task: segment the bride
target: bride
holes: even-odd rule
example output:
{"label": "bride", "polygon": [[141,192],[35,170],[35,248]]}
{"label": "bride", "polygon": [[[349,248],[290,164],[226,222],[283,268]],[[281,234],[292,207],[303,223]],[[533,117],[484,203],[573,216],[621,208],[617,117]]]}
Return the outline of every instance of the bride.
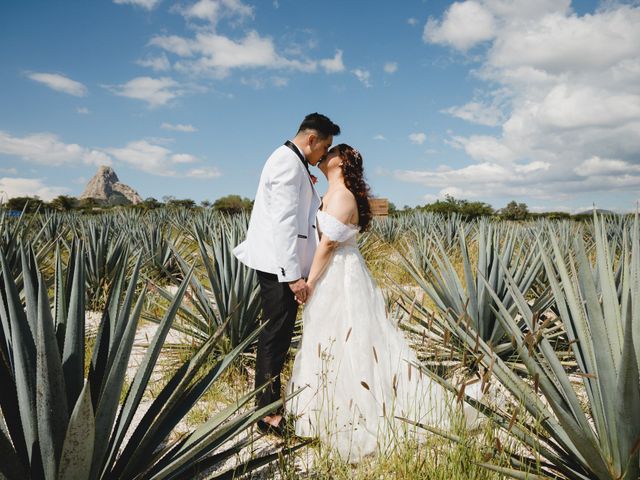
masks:
{"label": "bride", "polygon": [[371,276],[357,246],[356,235],[368,228],[372,218],[369,202],[369,188],[364,179],[362,156],[357,150],[343,143],[332,148],[318,165],[330,183],[316,220],[322,237],[314,258],[308,280],[309,298],[304,309],[302,341],[294,362],[292,374],[287,386],[287,396],[301,390],[287,402],[288,413],[295,423],[295,433],[302,437],[317,437],[333,448],[347,461],[356,462],[364,456],[391,445],[391,440],[408,435],[408,424],[394,418],[403,417],[445,429],[453,419],[451,394],[422,374],[414,365],[417,359],[401,332],[386,316],[384,299]]}

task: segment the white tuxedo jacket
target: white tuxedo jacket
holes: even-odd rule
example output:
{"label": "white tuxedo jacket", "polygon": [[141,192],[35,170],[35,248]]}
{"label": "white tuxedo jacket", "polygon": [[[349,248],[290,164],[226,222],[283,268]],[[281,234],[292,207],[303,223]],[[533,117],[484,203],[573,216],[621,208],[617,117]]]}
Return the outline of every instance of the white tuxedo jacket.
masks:
{"label": "white tuxedo jacket", "polygon": [[248,267],[277,275],[280,282],[289,282],[308,276],[318,242],[316,216],[321,200],[312,183],[309,174],[301,160],[289,147],[283,145],[274,151],[267,161],[262,171],[252,211],[246,239],[233,250],[234,255]]}

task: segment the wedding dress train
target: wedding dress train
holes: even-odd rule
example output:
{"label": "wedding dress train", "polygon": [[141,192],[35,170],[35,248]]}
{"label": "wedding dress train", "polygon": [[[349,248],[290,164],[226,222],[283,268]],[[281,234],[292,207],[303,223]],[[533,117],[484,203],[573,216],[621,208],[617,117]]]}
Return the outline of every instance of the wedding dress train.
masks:
{"label": "wedding dress train", "polygon": [[327,213],[320,211],[317,220],[322,234],[339,243],[303,312],[303,335],[287,388],[288,395],[300,389],[299,393],[287,402],[287,411],[295,420],[295,434],[305,437],[318,437],[333,448],[347,461],[354,462],[406,435],[410,425],[394,417],[403,417],[441,428],[448,428],[453,417],[451,394],[412,365],[418,360],[400,330],[387,318],[383,296],[373,280],[356,243],[357,226],[343,224]]}

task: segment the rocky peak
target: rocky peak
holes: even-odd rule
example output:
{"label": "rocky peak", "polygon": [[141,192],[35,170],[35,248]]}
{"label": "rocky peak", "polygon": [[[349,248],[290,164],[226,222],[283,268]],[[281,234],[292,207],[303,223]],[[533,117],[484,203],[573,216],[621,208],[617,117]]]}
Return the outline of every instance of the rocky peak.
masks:
{"label": "rocky peak", "polygon": [[88,183],[84,191],[79,199],[90,198],[108,202],[115,197],[125,197],[126,200],[134,204],[142,203],[142,199],[134,189],[120,182],[116,173],[112,167],[103,165],[99,167],[97,172]]}
{"label": "rocky peak", "polygon": [[94,178],[98,176],[104,178],[105,182],[114,183],[119,183],[119,179],[115,171],[111,166],[101,165],[98,170]]}

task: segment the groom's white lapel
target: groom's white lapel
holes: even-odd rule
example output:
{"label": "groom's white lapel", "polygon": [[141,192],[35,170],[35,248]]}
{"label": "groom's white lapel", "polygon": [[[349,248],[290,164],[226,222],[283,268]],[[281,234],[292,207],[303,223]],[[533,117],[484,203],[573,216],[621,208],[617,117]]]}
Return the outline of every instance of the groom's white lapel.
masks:
{"label": "groom's white lapel", "polygon": [[254,269],[275,274],[281,282],[293,281],[308,275],[318,241],[316,222],[316,214],[321,201],[311,179],[304,156],[293,143],[291,147],[285,144],[274,151],[267,161],[262,172],[252,212],[246,240],[234,249],[235,256],[246,265]]}

